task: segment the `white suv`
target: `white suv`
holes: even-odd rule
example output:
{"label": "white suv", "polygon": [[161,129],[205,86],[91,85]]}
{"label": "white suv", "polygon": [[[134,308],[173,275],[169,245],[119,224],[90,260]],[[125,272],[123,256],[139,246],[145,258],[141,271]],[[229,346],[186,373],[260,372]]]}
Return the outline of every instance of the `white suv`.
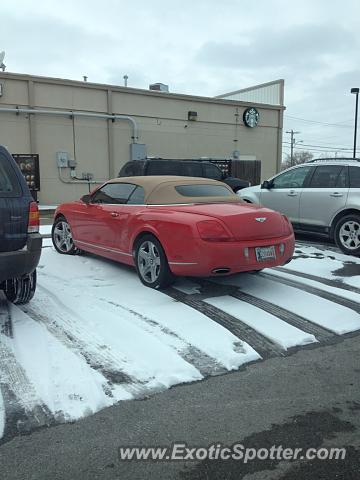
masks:
{"label": "white suv", "polygon": [[347,254],[360,255],[360,159],[333,159],[313,160],[286,170],[257,186],[243,189],[237,194],[246,201],[252,203],[257,203],[278,211],[288,216],[295,230],[301,232],[308,232],[324,234],[335,240],[340,249]]}

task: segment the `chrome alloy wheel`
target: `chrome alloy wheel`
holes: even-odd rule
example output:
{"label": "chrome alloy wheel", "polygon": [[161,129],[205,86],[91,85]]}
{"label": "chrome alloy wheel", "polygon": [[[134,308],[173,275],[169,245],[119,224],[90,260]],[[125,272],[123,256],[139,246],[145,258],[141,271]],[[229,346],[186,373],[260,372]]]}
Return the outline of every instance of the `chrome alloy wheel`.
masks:
{"label": "chrome alloy wheel", "polygon": [[148,240],[141,244],[138,254],[138,269],[141,276],[145,282],[150,283],[154,283],[158,278],[160,274],[161,265],[161,261],[159,252],[155,244]]}
{"label": "chrome alloy wheel", "polygon": [[60,251],[64,253],[68,253],[74,248],[74,244],[69,224],[64,220],[58,222],[55,226],[53,232],[53,240],[56,246]]}
{"label": "chrome alloy wheel", "polygon": [[350,250],[355,250],[360,248],[360,222],[353,220],[349,220],[342,225],[339,232],[339,240],[343,246]]}

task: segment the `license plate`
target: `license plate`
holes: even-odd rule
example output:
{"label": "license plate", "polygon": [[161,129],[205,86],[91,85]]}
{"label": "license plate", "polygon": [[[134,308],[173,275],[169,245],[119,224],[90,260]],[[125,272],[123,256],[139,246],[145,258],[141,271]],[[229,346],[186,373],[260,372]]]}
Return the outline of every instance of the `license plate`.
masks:
{"label": "license plate", "polygon": [[273,246],[270,246],[266,247],[256,247],[255,249],[256,257],[257,261],[265,261],[271,259],[276,259],[275,247]]}

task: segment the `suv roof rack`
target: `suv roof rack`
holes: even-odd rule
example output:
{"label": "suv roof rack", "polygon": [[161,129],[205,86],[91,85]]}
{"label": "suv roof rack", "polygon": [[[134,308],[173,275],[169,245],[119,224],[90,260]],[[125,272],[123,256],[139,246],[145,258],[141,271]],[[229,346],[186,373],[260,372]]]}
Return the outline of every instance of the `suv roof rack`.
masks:
{"label": "suv roof rack", "polygon": [[322,161],[326,162],[327,161],[331,161],[335,162],[340,161],[347,161],[347,162],[351,161],[356,162],[354,161],[360,162],[360,160],[359,158],[341,157],[336,157],[338,158],[333,157],[331,158],[321,158],[308,160],[306,163],[322,162]]}

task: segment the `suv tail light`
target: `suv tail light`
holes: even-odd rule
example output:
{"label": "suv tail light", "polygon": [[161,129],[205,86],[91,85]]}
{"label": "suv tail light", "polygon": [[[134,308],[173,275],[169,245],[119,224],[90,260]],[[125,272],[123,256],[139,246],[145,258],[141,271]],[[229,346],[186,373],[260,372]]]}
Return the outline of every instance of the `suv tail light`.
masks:
{"label": "suv tail light", "polygon": [[208,241],[233,241],[233,239],[219,222],[214,220],[208,220],[202,221],[197,223],[197,228],[201,239]]}
{"label": "suv tail light", "polygon": [[40,218],[38,206],[36,202],[31,202],[29,206],[29,212],[28,229],[28,233],[39,233]]}

